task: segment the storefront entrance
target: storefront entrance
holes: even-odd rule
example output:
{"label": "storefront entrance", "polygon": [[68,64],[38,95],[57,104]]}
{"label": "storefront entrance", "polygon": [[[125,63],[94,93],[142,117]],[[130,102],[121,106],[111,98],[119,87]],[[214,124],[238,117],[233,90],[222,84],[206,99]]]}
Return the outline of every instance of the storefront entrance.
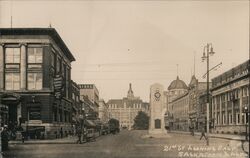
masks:
{"label": "storefront entrance", "polygon": [[6,93],[2,95],[1,100],[1,104],[2,104],[8,107],[8,125],[9,129],[13,129],[14,127],[18,125],[17,107],[20,102],[20,96],[18,94],[14,93]]}

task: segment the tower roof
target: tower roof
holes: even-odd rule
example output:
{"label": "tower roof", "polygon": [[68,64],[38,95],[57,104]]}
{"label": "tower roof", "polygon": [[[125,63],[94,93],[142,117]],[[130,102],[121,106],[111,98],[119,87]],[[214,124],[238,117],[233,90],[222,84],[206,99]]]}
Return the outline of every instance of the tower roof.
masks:
{"label": "tower roof", "polygon": [[179,76],[177,76],[177,79],[171,82],[170,87],[169,85],[168,90],[179,89],[187,89],[188,88],[184,81],[180,80],[179,77]]}
{"label": "tower roof", "polygon": [[129,88],[127,96],[129,98],[133,98],[134,96],[132,89],[132,84],[130,82],[129,87]]}

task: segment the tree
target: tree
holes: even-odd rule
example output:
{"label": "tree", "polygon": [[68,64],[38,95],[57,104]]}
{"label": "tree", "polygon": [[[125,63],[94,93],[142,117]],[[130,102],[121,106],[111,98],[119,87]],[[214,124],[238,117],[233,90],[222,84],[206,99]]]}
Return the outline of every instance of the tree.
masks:
{"label": "tree", "polygon": [[134,120],[134,124],[133,127],[134,129],[143,130],[147,130],[149,127],[149,117],[145,112],[139,111],[137,115]]}

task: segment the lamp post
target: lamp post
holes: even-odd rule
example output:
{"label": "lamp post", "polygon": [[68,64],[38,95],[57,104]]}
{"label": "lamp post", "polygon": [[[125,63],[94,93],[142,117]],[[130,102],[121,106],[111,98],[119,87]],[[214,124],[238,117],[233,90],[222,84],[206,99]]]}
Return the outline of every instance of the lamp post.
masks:
{"label": "lamp post", "polygon": [[214,53],[212,45],[213,44],[209,43],[208,44],[204,46],[202,59],[203,63],[206,59],[207,65],[207,74],[206,72],[207,80],[207,121],[206,125],[207,133],[207,145],[209,145],[209,109],[210,105],[209,107],[210,102],[209,99],[210,101],[209,96],[209,56],[215,54],[215,51]]}
{"label": "lamp post", "polygon": [[[243,111],[244,114],[245,112],[246,120],[247,121],[248,119],[248,115],[249,113],[247,105],[245,105]],[[246,138],[245,136],[246,140],[248,140],[247,127],[248,127],[247,122],[246,123],[245,121],[246,127]],[[248,121],[248,123],[249,123],[249,122]]]}

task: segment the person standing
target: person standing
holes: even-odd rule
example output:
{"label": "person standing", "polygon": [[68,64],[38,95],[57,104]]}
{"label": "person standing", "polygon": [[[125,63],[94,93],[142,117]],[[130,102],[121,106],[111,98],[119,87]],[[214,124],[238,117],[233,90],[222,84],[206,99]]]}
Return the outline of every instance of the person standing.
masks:
{"label": "person standing", "polygon": [[5,125],[2,132],[1,133],[1,139],[2,147],[2,151],[4,151],[8,150],[8,143],[9,139],[8,135],[7,126]]}
{"label": "person standing", "polygon": [[77,134],[78,138],[77,143],[81,144],[82,143],[81,139],[82,135],[82,131],[79,125],[77,129]]}
{"label": "person standing", "polygon": [[202,128],[200,140],[204,137],[207,141],[207,138],[205,134],[205,128]]}

